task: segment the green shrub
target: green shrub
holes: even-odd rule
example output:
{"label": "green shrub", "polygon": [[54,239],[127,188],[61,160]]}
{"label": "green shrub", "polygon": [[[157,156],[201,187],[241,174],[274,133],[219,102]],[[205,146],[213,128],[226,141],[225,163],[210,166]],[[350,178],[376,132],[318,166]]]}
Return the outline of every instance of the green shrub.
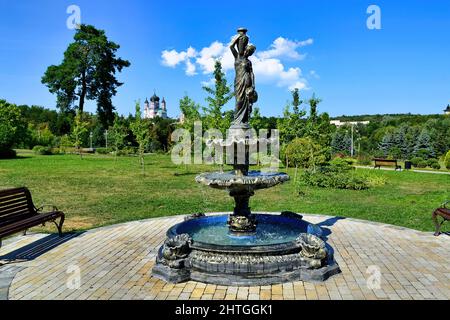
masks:
{"label": "green shrub", "polygon": [[417,167],[418,163],[424,161],[424,159],[420,157],[414,157],[410,160],[413,166]]}
{"label": "green shrub", "polygon": [[332,160],[329,163],[330,168],[328,168],[334,172],[346,171],[351,170],[353,169],[352,164],[352,162],[345,158],[336,158]]}
{"label": "green shrub", "polygon": [[299,179],[299,186],[305,185],[309,186],[325,188],[345,189],[356,190],[361,190],[368,189],[369,185],[363,176],[359,175],[354,171],[350,171],[336,172],[328,167],[322,167],[316,171],[309,169],[307,169],[302,172]]}
{"label": "green shrub", "polygon": [[95,151],[97,154],[110,154],[112,151],[112,149],[110,148],[96,148]]}
{"label": "green shrub", "polygon": [[320,165],[324,164],[326,161],[326,153],[324,149],[318,144],[314,142],[310,138],[306,137],[307,138],[296,138],[290,142],[286,148],[285,154],[291,167],[309,168]]}
{"label": "green shrub", "polygon": [[367,172],[360,175],[362,175],[363,176],[367,183],[369,187],[376,187],[384,185],[387,183],[387,178],[383,175],[373,172]]}
{"label": "green shrub", "polygon": [[448,169],[450,170],[450,149],[446,154],[444,160],[444,166]]}
{"label": "green shrub", "polygon": [[34,146],[32,150],[35,154],[40,155],[52,155],[52,151],[50,147],[46,147],[38,145],[36,146]]}
{"label": "green shrub", "polygon": [[441,166],[440,165],[440,164],[438,160],[433,158],[431,158],[427,160],[427,165],[432,168],[438,170],[439,170]]}
{"label": "green shrub", "polygon": [[52,148],[50,149],[52,154],[54,155],[61,154],[65,154],[65,150],[60,148],[54,147],[56,148]]}
{"label": "green shrub", "polygon": [[128,146],[119,150],[117,153],[118,156],[131,155],[133,155],[137,153],[137,148],[129,146]]}
{"label": "green shrub", "polygon": [[422,160],[419,161],[415,166],[415,167],[420,168],[426,168],[427,166],[427,161],[422,159]]}

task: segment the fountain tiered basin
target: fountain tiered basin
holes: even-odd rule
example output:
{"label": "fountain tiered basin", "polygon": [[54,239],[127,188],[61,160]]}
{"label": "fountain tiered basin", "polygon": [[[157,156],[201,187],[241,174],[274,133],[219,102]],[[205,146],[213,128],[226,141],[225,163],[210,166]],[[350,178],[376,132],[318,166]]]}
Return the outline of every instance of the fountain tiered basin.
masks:
{"label": "fountain tiered basin", "polygon": [[[185,221],[175,225],[167,231],[167,238],[172,240],[171,244],[166,243],[160,248],[156,265],[153,269],[153,275],[166,281],[174,283],[191,280],[222,285],[266,285],[298,280],[311,281],[325,281],[329,276],[340,272],[338,265],[334,262],[332,248],[319,238],[307,233],[309,222],[303,220],[302,216],[293,213],[271,214],[263,214],[254,214],[257,225],[256,231],[250,235],[236,234],[232,232],[227,224],[230,214],[222,214],[206,216],[202,215],[195,215],[188,217]],[[183,255],[183,246],[188,249]],[[180,254],[177,258],[176,253]]]}

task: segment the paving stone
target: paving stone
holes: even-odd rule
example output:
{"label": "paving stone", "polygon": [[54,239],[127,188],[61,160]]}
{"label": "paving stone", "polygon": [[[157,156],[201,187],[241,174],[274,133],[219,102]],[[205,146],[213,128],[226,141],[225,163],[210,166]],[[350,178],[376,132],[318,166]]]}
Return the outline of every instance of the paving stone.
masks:
{"label": "paving stone", "polygon": [[[190,299],[248,299],[252,300],[287,299],[309,300],[322,299],[344,300],[363,299],[371,300],[382,299],[433,299],[450,300],[450,272],[448,266],[450,259],[450,237],[435,237],[429,232],[423,232],[381,224],[352,219],[342,219],[328,227],[332,233],[328,236],[328,243],[333,247],[335,258],[343,273],[333,276],[323,283],[312,283],[299,281],[275,285],[242,287],[206,284],[193,281],[176,284],[168,284],[151,276],[151,270],[155,263],[155,256],[165,237],[166,230],[176,223],[181,222],[184,217],[176,216],[136,221],[92,230],[66,241],[48,252],[31,260],[0,266],[0,299],[84,299],[101,300],[138,299],[179,300]],[[46,236],[41,234],[8,238],[0,249],[0,257],[32,243]],[[380,289],[371,290],[368,286],[370,275],[368,266],[377,266],[381,273]],[[74,290],[68,287],[69,278],[74,275],[67,272],[70,265],[78,266],[81,272],[80,287]],[[319,223],[332,217],[317,215],[304,215],[304,219],[313,223]]]}

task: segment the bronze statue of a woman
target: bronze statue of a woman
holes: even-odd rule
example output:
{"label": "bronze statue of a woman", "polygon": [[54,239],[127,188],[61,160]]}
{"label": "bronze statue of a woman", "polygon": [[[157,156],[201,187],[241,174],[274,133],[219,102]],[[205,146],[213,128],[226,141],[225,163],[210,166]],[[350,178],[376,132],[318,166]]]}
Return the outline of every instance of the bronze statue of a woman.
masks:
{"label": "bronze statue of a woman", "polygon": [[241,27],[238,31],[238,35],[232,42],[230,46],[231,51],[235,59],[235,70],[236,74],[235,77],[234,88],[236,103],[234,118],[232,125],[234,127],[247,127],[252,110],[252,105],[256,102],[258,97],[255,88],[255,80],[251,62],[248,58],[255,52],[256,48],[254,45],[248,43],[249,41],[248,37],[246,34],[247,30]]}

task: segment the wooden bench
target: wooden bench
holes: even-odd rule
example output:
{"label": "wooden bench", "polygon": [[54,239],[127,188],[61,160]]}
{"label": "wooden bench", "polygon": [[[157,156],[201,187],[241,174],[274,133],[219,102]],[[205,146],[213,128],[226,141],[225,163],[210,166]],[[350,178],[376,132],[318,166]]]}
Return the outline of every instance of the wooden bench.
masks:
{"label": "wooden bench", "polygon": [[401,170],[401,166],[399,165],[398,164],[396,159],[388,159],[377,158],[373,159],[374,163],[374,168],[379,168],[382,166],[394,167],[396,171],[397,169]]}
{"label": "wooden bench", "polygon": [[[34,206],[30,192],[26,187],[4,190],[0,191],[0,247],[2,238],[13,234],[22,231],[26,232],[27,229],[41,224],[43,225],[48,221],[55,223],[60,236],[62,235],[62,227],[65,217],[64,213],[60,211],[54,206],[45,205],[39,208]],[[47,212],[43,209],[48,207],[50,208]],[[57,223],[57,218],[60,221]]]}
{"label": "wooden bench", "polygon": [[[441,226],[445,221],[450,220],[450,209],[446,207],[447,203],[449,203],[450,201],[447,201],[442,204],[440,208],[438,208],[433,212],[432,217],[436,229],[434,235],[437,236],[440,234],[440,230]],[[443,220],[440,224],[437,219],[438,216],[442,217]]]}

